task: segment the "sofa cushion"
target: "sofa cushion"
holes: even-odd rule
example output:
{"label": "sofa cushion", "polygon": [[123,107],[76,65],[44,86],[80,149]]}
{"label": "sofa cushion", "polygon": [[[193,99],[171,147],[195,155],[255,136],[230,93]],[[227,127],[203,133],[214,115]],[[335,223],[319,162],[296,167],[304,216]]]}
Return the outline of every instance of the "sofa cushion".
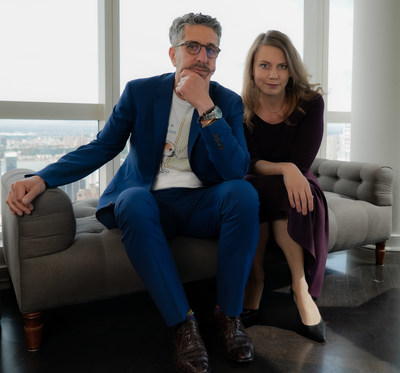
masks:
{"label": "sofa cushion", "polygon": [[387,206],[377,206],[365,201],[353,199],[336,193],[329,192],[325,192],[328,205],[329,223],[329,251],[338,251],[360,246],[367,244],[385,241],[390,237],[391,226],[387,223],[391,221],[391,207]]}

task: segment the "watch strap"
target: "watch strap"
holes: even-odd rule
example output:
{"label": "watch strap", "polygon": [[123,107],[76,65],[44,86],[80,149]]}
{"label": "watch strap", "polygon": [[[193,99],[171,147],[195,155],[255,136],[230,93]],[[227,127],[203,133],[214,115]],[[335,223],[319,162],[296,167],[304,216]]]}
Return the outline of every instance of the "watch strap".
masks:
{"label": "watch strap", "polygon": [[212,113],[216,106],[215,104],[214,106],[210,108],[210,109],[205,112],[200,116],[199,117],[197,121],[199,122],[197,123],[202,123],[204,121],[208,119],[207,116],[208,114]]}

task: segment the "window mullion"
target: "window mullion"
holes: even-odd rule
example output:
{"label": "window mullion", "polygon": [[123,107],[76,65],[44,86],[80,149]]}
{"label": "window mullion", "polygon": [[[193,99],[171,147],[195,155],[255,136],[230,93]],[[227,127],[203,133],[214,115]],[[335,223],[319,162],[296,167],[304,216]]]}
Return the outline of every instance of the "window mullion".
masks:
{"label": "window mullion", "polygon": [[[311,82],[316,83],[320,83],[324,91],[327,92],[328,82],[328,61],[329,39],[329,0],[304,0],[304,62],[307,67],[308,71],[311,76]],[[326,156],[327,102],[327,96],[325,96],[325,107],[324,124],[325,130],[319,153],[322,157]]]}
{"label": "window mullion", "polygon": [[[120,57],[119,48],[119,0],[98,0],[99,28],[99,101],[104,106],[104,118],[99,121],[99,131],[103,128],[106,122],[119,98],[120,94],[119,84],[120,78],[119,61]],[[120,164],[120,160],[118,156],[114,159],[100,169],[100,192],[102,193],[114,175]]]}

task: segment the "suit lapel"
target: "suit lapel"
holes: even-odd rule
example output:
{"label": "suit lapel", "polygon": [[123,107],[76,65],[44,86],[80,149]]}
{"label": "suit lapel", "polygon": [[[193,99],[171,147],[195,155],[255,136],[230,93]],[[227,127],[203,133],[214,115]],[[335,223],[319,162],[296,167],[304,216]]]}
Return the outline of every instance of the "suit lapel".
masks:
{"label": "suit lapel", "polygon": [[[159,162],[161,159],[164,147],[167,134],[169,118],[172,101],[172,95],[174,83],[174,74],[171,74],[165,77],[164,77],[155,93],[153,105],[154,119],[154,138],[156,153],[156,162]],[[159,164],[156,165],[159,167]]]}
{"label": "suit lapel", "polygon": [[199,115],[196,109],[195,109],[193,113],[189,135],[188,144],[188,154],[190,158],[190,156],[192,149],[197,139],[200,135],[199,124],[198,126],[197,120],[199,116]]}
{"label": "suit lapel", "polygon": [[[198,111],[195,108],[193,115],[189,136],[188,148],[189,156],[189,158],[193,147],[194,146],[196,141],[200,135],[200,130],[199,125],[197,122],[199,115]],[[211,99],[213,99],[213,95],[212,82],[210,82],[210,89],[209,91]]]}

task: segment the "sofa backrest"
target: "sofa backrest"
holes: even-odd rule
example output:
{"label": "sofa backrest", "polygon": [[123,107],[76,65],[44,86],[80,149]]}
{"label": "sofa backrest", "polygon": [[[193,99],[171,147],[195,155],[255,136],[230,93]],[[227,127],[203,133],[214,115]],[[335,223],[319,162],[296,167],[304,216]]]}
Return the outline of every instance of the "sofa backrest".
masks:
{"label": "sofa backrest", "polygon": [[393,169],[389,167],[365,162],[342,161],[320,158],[316,158],[311,167],[312,171],[317,178],[319,183],[324,191],[333,192],[354,199],[363,200],[379,206],[391,206],[393,197],[392,195],[393,183]]}

